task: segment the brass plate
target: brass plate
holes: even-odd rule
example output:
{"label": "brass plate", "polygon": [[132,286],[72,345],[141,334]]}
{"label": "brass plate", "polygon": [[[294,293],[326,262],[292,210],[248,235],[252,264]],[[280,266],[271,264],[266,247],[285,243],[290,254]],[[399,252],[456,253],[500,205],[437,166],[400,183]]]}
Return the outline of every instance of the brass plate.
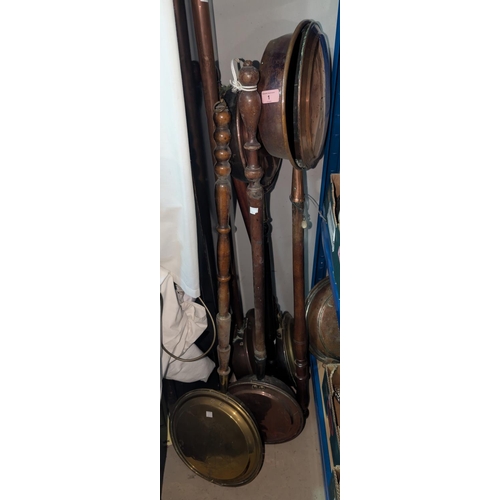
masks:
{"label": "brass plate", "polygon": [[266,376],[259,381],[256,376],[252,375],[244,378],[232,384],[229,388],[229,393],[244,403],[255,419],[265,444],[276,444],[290,441],[299,435],[304,426],[304,414],[291,389],[281,381],[274,377]]}
{"label": "brass plate", "polygon": [[302,33],[298,59],[298,68],[295,75],[294,102],[293,107],[293,124],[294,158],[298,167],[307,170],[316,166],[323,153],[330,111],[330,64],[328,48],[325,36],[318,23],[312,21]]}
{"label": "brass plate", "polygon": [[191,470],[208,481],[223,486],[239,486],[249,483],[258,475],[264,461],[264,448],[256,422],[243,404],[232,397],[210,389],[199,389],[187,393],[178,400],[171,415],[170,422],[170,432],[174,448],[180,457]]}
{"label": "brass plate", "polygon": [[307,296],[306,303],[306,321],[309,338],[309,350],[316,358],[323,362],[340,361],[340,332],[334,300],[329,278],[328,276],[316,284]]}

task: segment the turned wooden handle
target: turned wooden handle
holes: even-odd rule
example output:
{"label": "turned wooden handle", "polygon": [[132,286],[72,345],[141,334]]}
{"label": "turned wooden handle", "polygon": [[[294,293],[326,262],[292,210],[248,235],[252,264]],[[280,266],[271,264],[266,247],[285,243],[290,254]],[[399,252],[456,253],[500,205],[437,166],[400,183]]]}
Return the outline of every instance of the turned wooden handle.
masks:
{"label": "turned wooden handle", "polygon": [[301,407],[306,418],[309,413],[308,407],[310,398],[309,393],[308,339],[306,331],[305,310],[305,289],[304,266],[304,230],[302,226],[304,206],[303,172],[294,166],[292,176],[292,191],[291,195],[292,207],[292,244],[293,266],[294,318],[293,343],[293,349],[295,361],[295,377],[297,385],[297,400]]}
{"label": "turned wooden handle", "polygon": [[[253,335],[254,339],[254,352],[257,378],[262,379],[265,375],[266,360],[267,356],[264,331],[265,326],[264,315],[264,277],[263,216],[263,188],[260,181],[263,175],[263,170],[258,163],[258,151],[261,146],[256,137],[261,108],[261,101],[260,94],[256,91],[241,91],[238,98],[238,106],[242,119],[243,125],[246,129],[248,140],[244,145],[246,156],[245,176],[248,182],[247,195],[249,210],[253,273],[255,324]],[[259,73],[249,60],[245,62],[239,73],[239,81],[244,86],[252,86],[257,85],[259,78]]]}
{"label": "turned wooden handle", "polygon": [[229,126],[231,116],[225,101],[219,101],[214,108],[214,120],[216,127],[214,134],[216,146],[214,153],[216,163],[214,168],[216,177],[215,188],[215,199],[216,203],[218,240],[217,245],[217,261],[219,286],[218,291],[218,313],[216,317],[218,340],[217,348],[219,364],[218,370],[222,392],[226,393],[228,386],[230,369],[229,368],[231,315],[229,311],[230,297],[229,283],[230,279],[231,251],[231,240],[229,218],[229,214],[231,195],[230,167],[229,160],[231,153],[228,145],[231,137]]}
{"label": "turned wooden handle", "polygon": [[[271,235],[272,229],[271,218],[269,213],[270,199],[271,191],[264,188],[263,212],[264,240],[265,295],[264,304],[265,332],[267,360],[267,371],[272,370],[276,357],[276,348],[275,344],[276,332],[278,328],[278,321],[277,312],[279,308],[275,294],[275,289],[272,277],[273,256]],[[247,184],[233,177],[233,192],[235,192],[249,239],[251,238],[249,205],[246,189]],[[233,307],[233,317],[235,311]]]}

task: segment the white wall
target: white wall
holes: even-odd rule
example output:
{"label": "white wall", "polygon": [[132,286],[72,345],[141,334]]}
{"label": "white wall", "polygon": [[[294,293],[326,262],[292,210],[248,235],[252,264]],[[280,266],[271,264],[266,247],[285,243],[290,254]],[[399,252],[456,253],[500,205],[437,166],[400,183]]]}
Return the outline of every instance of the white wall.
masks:
{"label": "white wall", "polygon": [[[319,22],[328,39],[331,55],[333,51],[338,4],[338,0],[257,0],[247,1],[225,0],[213,0],[213,5],[216,29],[217,45],[222,84],[228,84],[231,77],[230,63],[233,58],[242,58],[260,61],[268,41],[288,33],[292,33],[299,22],[304,19],[311,19]],[[279,303],[282,311],[288,310],[293,314],[292,245],[291,205],[290,201],[292,165],[284,159],[278,180],[271,196],[272,236],[273,245],[276,288]],[[235,230],[236,246],[242,295],[245,312],[253,306],[253,286],[251,266],[251,251],[241,215],[238,210],[233,225]],[[314,203],[309,203],[309,218],[312,224],[305,232],[306,274],[306,294],[310,288],[316,229],[317,211]],[[306,192],[318,201],[321,187],[322,160],[316,168],[307,172],[306,181]]]}

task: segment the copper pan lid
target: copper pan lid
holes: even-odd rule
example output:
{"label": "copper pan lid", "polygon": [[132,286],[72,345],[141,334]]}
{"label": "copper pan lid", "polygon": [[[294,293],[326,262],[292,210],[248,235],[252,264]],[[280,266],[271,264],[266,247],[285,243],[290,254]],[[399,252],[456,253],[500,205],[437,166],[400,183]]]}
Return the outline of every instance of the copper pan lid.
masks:
{"label": "copper pan lid", "polygon": [[302,33],[298,59],[298,66],[295,77],[293,116],[294,148],[294,158],[298,167],[306,170],[315,167],[323,153],[330,110],[330,62],[326,38],[317,22],[311,22]]}
{"label": "copper pan lid", "polygon": [[264,461],[264,448],[256,422],[244,404],[229,395],[209,389],[199,389],[187,393],[178,400],[170,416],[170,433],[175,450],[184,463],[195,473],[209,481],[222,486],[239,486],[249,483],[258,475]]}

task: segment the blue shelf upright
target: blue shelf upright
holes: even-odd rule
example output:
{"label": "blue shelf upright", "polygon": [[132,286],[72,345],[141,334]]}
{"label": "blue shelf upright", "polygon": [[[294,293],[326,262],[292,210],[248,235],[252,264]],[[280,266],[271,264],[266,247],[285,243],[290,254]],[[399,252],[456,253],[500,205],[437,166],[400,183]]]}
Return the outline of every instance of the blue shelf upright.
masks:
{"label": "blue shelf upright", "polygon": [[[340,173],[340,81],[339,77],[340,73],[339,59],[340,51],[340,2],[339,2],[333,58],[331,86],[331,102],[328,131],[325,146],[321,187],[319,203],[319,209],[324,213],[326,196],[331,184],[330,180],[331,174]],[[328,274],[336,307],[338,319],[340,323],[340,289],[339,262],[334,263],[332,256],[334,250],[327,223],[322,216],[318,214],[317,228],[313,264],[311,289]],[[321,450],[326,500],[337,500],[333,479],[333,464],[330,459],[329,446],[329,433],[327,429],[327,421],[325,417],[324,400],[317,359],[311,355],[310,357],[311,373]]]}

